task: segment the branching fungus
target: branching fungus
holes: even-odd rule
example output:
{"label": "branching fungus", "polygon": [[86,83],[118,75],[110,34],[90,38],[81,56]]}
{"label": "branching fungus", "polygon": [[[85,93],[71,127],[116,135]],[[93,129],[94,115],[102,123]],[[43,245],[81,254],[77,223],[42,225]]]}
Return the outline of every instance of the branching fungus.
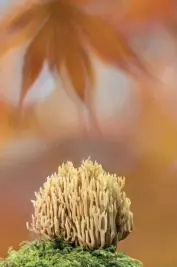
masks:
{"label": "branching fungus", "polygon": [[63,237],[64,240],[90,249],[101,248],[112,245],[116,245],[118,241],[124,239],[132,231],[133,225],[133,215],[130,210],[130,201],[123,190],[125,183],[125,178],[119,177],[105,172],[101,165],[88,159],[82,162],[80,168],[75,168],[71,162],[67,162],[58,168],[58,172],[49,177],[37,194],[35,192],[36,200],[32,201],[34,208],[34,215],[32,215],[32,222],[30,226],[27,222],[27,228],[40,236],[44,236],[53,241],[58,236]]}

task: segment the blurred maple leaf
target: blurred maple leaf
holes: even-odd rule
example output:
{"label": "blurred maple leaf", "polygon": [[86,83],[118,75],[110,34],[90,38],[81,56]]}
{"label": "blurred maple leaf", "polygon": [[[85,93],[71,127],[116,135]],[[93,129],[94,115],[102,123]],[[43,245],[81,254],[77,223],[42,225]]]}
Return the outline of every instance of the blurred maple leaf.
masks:
{"label": "blurred maple leaf", "polygon": [[94,86],[94,71],[91,60],[90,53],[93,52],[103,61],[121,68],[129,73],[132,73],[132,64],[137,67],[140,72],[148,73],[145,66],[140,59],[128,44],[126,39],[107,21],[100,16],[92,15],[87,13],[81,9],[82,4],[78,0],[76,5],[75,1],[67,0],[50,0],[46,1],[38,0],[19,8],[6,18],[0,22],[0,35],[1,39],[0,46],[0,55],[6,52],[13,47],[31,39],[31,42],[28,47],[24,58],[23,77],[20,99],[20,106],[22,105],[24,97],[40,73],[43,67],[44,61],[47,61],[49,68],[52,73],[59,73],[63,81],[68,77],[74,89],[80,98],[84,101],[85,90],[87,85]]}

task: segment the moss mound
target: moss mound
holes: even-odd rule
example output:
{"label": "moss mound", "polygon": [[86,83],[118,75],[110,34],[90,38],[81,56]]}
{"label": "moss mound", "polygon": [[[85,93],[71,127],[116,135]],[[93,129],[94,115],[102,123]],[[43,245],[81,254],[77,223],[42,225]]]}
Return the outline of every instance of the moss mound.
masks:
{"label": "moss mound", "polygon": [[91,250],[85,249],[81,247],[75,247],[68,243],[64,242],[60,239],[58,239],[54,242],[48,241],[47,240],[30,242],[24,242],[18,251],[10,249],[7,259],[0,259],[0,267],[143,267],[142,263],[137,260],[131,258],[122,253],[115,252],[116,248],[114,246],[105,249]]}

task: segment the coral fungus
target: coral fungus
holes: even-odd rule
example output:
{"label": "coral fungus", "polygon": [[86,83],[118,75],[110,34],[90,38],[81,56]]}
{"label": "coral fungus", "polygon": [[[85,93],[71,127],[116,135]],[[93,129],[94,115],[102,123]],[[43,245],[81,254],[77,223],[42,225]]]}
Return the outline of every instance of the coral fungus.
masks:
{"label": "coral fungus", "polygon": [[31,224],[27,223],[27,228],[31,231],[40,236],[45,237],[50,240],[54,240],[58,237],[62,237],[66,241],[91,249],[101,248],[117,244],[117,242],[125,238],[132,231],[133,225],[133,215],[130,210],[130,201],[123,190],[125,183],[125,178],[119,177],[105,172],[101,165],[88,159],[82,162],[81,167],[75,168],[71,162],[67,162],[58,168],[58,172],[47,178],[47,180],[37,193],[35,193],[36,199],[32,201],[34,208],[34,213]]}

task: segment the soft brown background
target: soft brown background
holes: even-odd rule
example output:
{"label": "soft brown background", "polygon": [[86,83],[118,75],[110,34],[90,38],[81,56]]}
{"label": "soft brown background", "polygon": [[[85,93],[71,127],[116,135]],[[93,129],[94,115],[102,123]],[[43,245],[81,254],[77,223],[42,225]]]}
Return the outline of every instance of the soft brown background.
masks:
{"label": "soft brown background", "polygon": [[[96,108],[103,135],[92,129],[92,134],[84,134],[85,127],[83,114],[73,102],[67,99],[63,91],[50,93],[48,98],[36,104],[33,111],[29,112],[33,127],[19,134],[12,127],[9,122],[8,108],[0,120],[0,237],[0,256],[5,256],[9,246],[13,245],[17,248],[19,243],[25,239],[31,238],[25,227],[25,222],[29,220],[32,210],[30,200],[34,198],[34,193],[50,174],[56,170],[58,165],[64,160],[71,160],[78,165],[82,159],[90,156],[102,163],[105,169],[110,172],[115,172],[126,177],[126,191],[132,202],[132,209],[134,214],[135,228],[132,234],[124,241],[120,243],[118,250],[124,250],[131,256],[140,259],[148,267],[172,267],[177,266],[177,161],[177,96],[176,92],[177,84],[176,75],[177,69],[176,39],[163,24],[158,25],[137,27],[136,19],[146,20],[151,17],[169,18],[172,1],[163,1],[163,5],[158,1],[143,1],[132,0],[129,6],[124,1],[125,7],[129,9],[126,18],[130,19],[131,26],[123,23],[128,34],[133,35],[132,43],[140,54],[148,61],[149,65],[161,82],[145,80],[133,80],[109,67],[96,62],[96,72],[99,82],[95,91]],[[15,102],[20,83],[20,72],[17,67],[23,54],[22,48],[17,48],[0,60],[0,96]],[[33,91],[32,103],[37,89],[40,89],[39,95],[49,86],[44,79]],[[44,139],[37,149],[35,143],[31,143],[30,138],[38,138],[38,142]],[[110,8],[111,19],[116,23],[113,17],[112,8]],[[33,120],[33,116],[38,120],[37,126]],[[36,153],[43,149],[42,153]],[[111,2],[116,4],[116,0]],[[61,86],[57,84],[57,89]],[[97,139],[92,138],[96,135]]]}

